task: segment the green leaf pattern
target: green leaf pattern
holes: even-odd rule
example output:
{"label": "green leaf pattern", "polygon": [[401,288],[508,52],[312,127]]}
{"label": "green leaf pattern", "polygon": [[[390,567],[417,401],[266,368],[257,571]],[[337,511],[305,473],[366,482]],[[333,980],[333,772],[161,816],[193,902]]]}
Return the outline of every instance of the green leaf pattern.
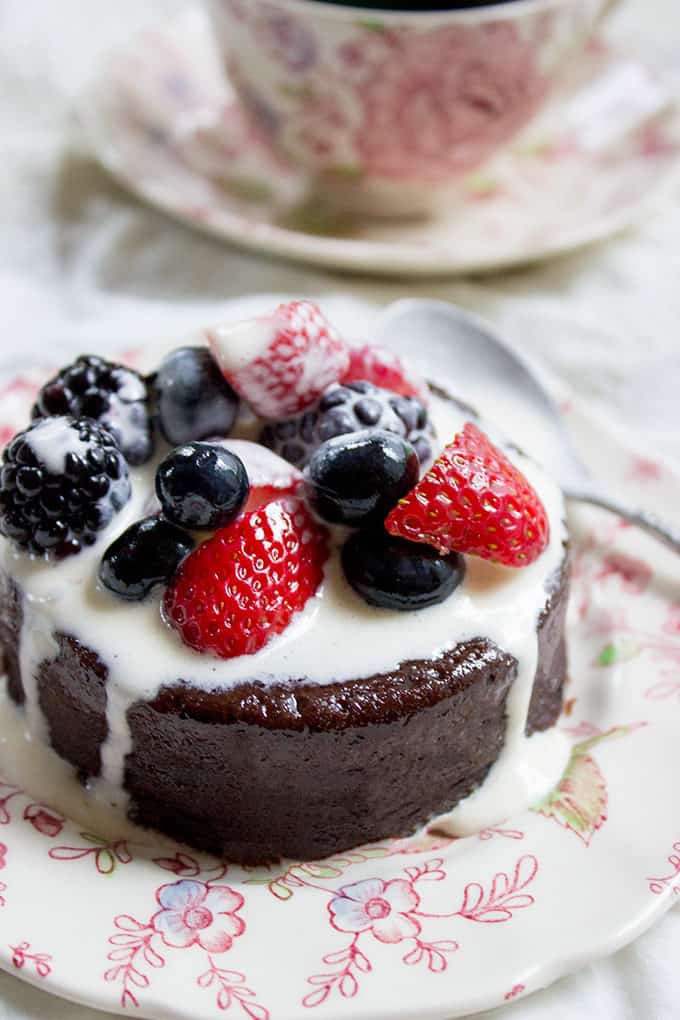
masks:
{"label": "green leaf pattern", "polygon": [[605,780],[594,758],[586,754],[578,754],[572,757],[565,773],[557,788],[539,805],[533,809],[575,833],[587,846],[595,833],[606,821],[607,795]]}
{"label": "green leaf pattern", "polygon": [[605,779],[597,763],[590,752],[594,747],[606,740],[621,737],[632,732],[637,727],[619,726],[595,735],[574,745],[567,767],[557,787],[540,802],[532,807],[533,811],[553,820],[571,831],[587,846],[607,819],[607,791]]}
{"label": "green leaf pattern", "polygon": [[300,862],[290,865],[285,871],[277,873],[263,872],[259,869],[246,880],[246,884],[265,885],[274,897],[282,901],[290,900],[296,889],[313,886],[318,882],[340,878],[350,866],[394,855],[394,850],[391,846],[376,845],[364,847],[335,856],[322,861]]}

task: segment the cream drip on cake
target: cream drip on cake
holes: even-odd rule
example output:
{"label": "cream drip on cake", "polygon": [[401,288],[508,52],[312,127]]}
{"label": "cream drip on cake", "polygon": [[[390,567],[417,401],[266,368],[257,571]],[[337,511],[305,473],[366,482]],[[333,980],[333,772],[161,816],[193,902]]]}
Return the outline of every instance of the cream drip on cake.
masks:
{"label": "cream drip on cake", "polygon": [[[96,579],[103,550],[132,523],[144,515],[153,497],[154,463],[131,470],[132,498],[92,547],[58,564],[35,560],[0,538],[0,568],[15,581],[23,595],[24,619],[20,642],[20,656],[26,699],[27,747],[46,740],[36,690],[36,667],[53,649],[56,634],[69,634],[94,650],[110,671],[106,683],[108,736],[102,748],[102,775],[90,783],[92,796],[125,809],[124,764],[132,742],[126,713],[134,702],[153,699],[161,687],[184,679],[203,690],[225,689],[254,681],[266,685],[308,678],[320,685],[392,669],[407,660],[432,658],[465,640],[483,636],[517,659],[517,675],[508,696],[505,746],[483,785],[436,825],[455,835],[463,835],[499,821],[546,793],[560,777],[567,757],[567,743],[557,730],[525,737],[526,720],[538,659],[536,624],[545,604],[549,585],[562,563],[566,538],[563,498],[557,486],[535,462],[513,450],[511,456],[544,502],[552,533],[546,551],[532,564],[518,571],[469,556],[464,581],[444,602],[409,614],[369,606],[350,589],[342,574],[337,546],[327,562],[323,585],[287,629],[254,654],[223,660],[194,652],[162,621],[158,596],[134,605],[116,600]],[[430,412],[441,446],[458,432],[470,416],[448,401],[434,396]]]}

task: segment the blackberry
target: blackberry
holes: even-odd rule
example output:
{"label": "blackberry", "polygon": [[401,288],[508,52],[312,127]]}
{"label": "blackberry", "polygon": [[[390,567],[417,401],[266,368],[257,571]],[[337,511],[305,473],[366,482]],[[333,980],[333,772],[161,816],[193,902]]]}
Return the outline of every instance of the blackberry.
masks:
{"label": "blackberry", "polygon": [[405,436],[416,451],[421,466],[433,457],[432,440],[435,434],[425,407],[415,396],[396,395],[390,399],[391,406],[402,423],[405,429]]}
{"label": "blackberry", "polygon": [[94,544],[98,534],[127,502],[131,494],[128,466],[111,433],[90,419],[74,419],[62,416],[42,419],[17,435],[4,450],[0,472],[0,532],[19,546],[35,555],[56,559],[79,553],[83,547]]}
{"label": "blackberry", "polygon": [[93,355],[84,355],[58,373],[42,387],[32,413],[33,420],[55,416],[86,417],[95,420],[112,434],[123,454],[131,465],[139,465],[149,460],[153,452],[153,435],[147,407],[147,385],[143,378],[134,370]]}
{"label": "blackberry", "polygon": [[415,449],[421,464],[432,457],[431,437],[434,433],[425,408],[416,397],[398,395],[366,381],[360,380],[344,384],[333,384],[324,393],[315,408],[288,420],[266,423],[260,437],[260,442],[299,468],[305,467],[316,449],[324,442],[335,436],[373,429],[394,433],[408,440]]}

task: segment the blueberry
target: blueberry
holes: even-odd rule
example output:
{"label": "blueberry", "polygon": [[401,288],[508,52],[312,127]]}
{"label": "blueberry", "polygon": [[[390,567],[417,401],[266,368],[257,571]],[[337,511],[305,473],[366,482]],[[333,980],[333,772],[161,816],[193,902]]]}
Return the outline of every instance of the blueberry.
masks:
{"label": "blueberry", "polygon": [[347,580],[354,590],[370,605],[401,611],[421,609],[444,601],[463,580],[465,569],[463,558],[455,552],[443,557],[434,548],[395,537],[382,530],[357,532],[348,539],[342,550],[342,565]]}
{"label": "blueberry", "polygon": [[419,462],[415,450],[404,438],[390,432],[375,430],[334,437],[322,444],[312,456],[306,472],[305,483],[307,498],[314,511],[326,521],[357,527],[365,527],[382,522],[398,500],[414,487],[419,477]]}
{"label": "blueberry", "polygon": [[99,579],[106,588],[121,598],[130,601],[139,601],[146,597],[156,585],[169,583],[183,559],[191,552],[194,545],[192,538],[179,528],[157,516],[152,516],[132,524],[111,544],[104,554],[99,569]]}
{"label": "blueberry", "polygon": [[197,347],[184,347],[171,352],[162,362],[152,382],[159,425],[164,436],[171,444],[176,445],[215,436],[227,437],[233,426],[238,408],[238,397],[226,381],[207,348]]}
{"label": "blueberry", "polygon": [[156,491],[165,518],[180,527],[203,530],[214,530],[225,526],[237,517],[248,499],[249,491],[249,480],[243,463],[237,456],[216,444],[193,442],[176,448],[161,462],[156,475]]}

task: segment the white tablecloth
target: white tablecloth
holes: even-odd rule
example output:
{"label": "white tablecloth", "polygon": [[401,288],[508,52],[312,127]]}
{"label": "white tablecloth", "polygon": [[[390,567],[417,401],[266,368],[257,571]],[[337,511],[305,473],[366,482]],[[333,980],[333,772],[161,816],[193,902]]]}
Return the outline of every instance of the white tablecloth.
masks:
{"label": "white tablecloth", "polygon": [[[281,291],[308,295],[340,290],[384,302],[411,292],[452,299],[496,321],[511,341],[538,358],[662,453],[680,459],[680,194],[655,218],[605,245],[539,267],[475,281],[412,285],[351,279],[250,256],[193,234],[136,203],[99,170],[83,148],[72,113],[72,102],[93,72],[107,47],[124,41],[137,28],[186,6],[183,0],[117,0],[116,4],[83,0],[0,0],[0,220],[2,227],[0,250],[0,365],[41,354],[54,361],[104,343],[127,343],[150,335],[175,334],[215,317],[223,300],[252,292]],[[556,1020],[588,1015],[611,1020],[669,1020],[680,1016],[680,911],[675,910],[633,946],[502,1012],[506,1020]],[[675,0],[626,0],[614,28],[662,64],[680,65],[680,4]],[[3,974],[0,978],[0,1020],[93,1020],[95,1013],[60,1002]]]}

